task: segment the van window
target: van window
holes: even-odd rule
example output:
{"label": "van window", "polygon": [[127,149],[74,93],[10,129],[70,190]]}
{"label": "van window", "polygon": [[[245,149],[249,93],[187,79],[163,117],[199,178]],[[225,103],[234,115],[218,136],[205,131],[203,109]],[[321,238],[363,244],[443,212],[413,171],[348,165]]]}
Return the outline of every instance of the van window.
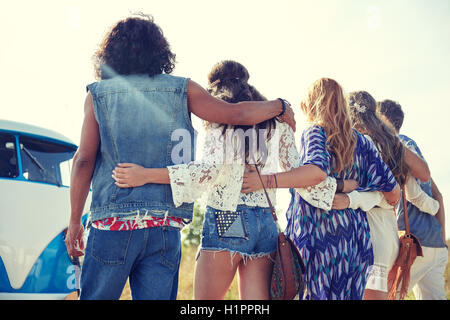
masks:
{"label": "van window", "polygon": [[20,151],[21,155],[23,176],[28,180],[32,181],[36,181],[54,184],[60,186],[62,185],[69,186],[70,168],[70,161],[76,151],[72,148],[67,146],[24,136],[20,136]]}
{"label": "van window", "polygon": [[17,154],[15,144],[15,138],[12,134],[0,133],[0,178],[14,178],[18,176]]}

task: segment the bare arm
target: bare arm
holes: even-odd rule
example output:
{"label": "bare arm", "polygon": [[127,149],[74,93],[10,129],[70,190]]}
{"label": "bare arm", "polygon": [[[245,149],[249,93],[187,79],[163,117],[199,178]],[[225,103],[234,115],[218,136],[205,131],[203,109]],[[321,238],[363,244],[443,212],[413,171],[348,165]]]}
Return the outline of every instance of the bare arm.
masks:
{"label": "bare arm", "polygon": [[[310,164],[296,168],[294,168],[289,171],[276,174],[276,184],[273,175],[262,175],[262,178],[265,188],[305,188],[319,184],[327,178],[327,174],[317,166]],[[242,193],[247,193],[262,189],[261,183],[254,167],[249,167],[244,175],[242,189]]]}
{"label": "bare arm", "polygon": [[327,175],[323,170],[316,166],[308,164],[297,168],[293,168],[291,171],[287,172],[277,173],[277,180],[278,188],[305,188],[311,186],[316,185],[320,183],[326,179]]}
{"label": "bare arm", "polygon": [[399,185],[397,184],[395,188],[392,191],[388,192],[383,192],[383,194],[388,204],[392,205],[390,206],[394,206],[399,202],[401,195],[401,190]]}
{"label": "bare arm", "polygon": [[[117,186],[123,188],[138,187],[148,183],[159,184],[171,184],[171,176],[168,168],[146,168],[140,165],[129,163],[120,163],[115,168],[112,173]],[[206,178],[202,180],[212,180],[211,175],[218,172],[220,165],[216,165],[221,162],[215,158],[221,153],[222,149],[219,149],[222,145],[218,142],[216,133],[207,130],[206,134],[206,138],[203,151],[203,161],[197,162],[193,161],[187,164],[183,164],[170,166],[172,172],[179,170],[184,170],[186,174],[186,179],[192,175]],[[188,185],[188,181],[184,181],[184,185]],[[209,176],[204,176],[205,171]]]}
{"label": "bare arm", "polygon": [[89,93],[85,101],[84,112],[85,114],[82,129],[80,145],[73,159],[73,166],[71,176],[70,198],[71,208],[71,213],[68,231],[66,237],[66,244],[69,255],[74,256],[79,256],[83,254],[74,247],[77,240],[81,248],[83,248],[82,238],[83,234],[83,228],[81,224],[81,218],[90,186],[95,164],[97,151],[99,144],[99,136],[98,125],[94,115],[92,97]]}
{"label": "bare arm", "polygon": [[439,202],[439,209],[435,216],[438,220],[441,225],[442,229],[442,233],[444,241],[446,241],[445,222],[445,212],[444,208],[443,197],[432,178],[431,181],[433,198]]}
{"label": "bare arm", "polygon": [[430,171],[428,166],[426,162],[424,161],[416,154],[407,147],[405,147],[405,161],[409,168],[410,168],[411,174],[423,182],[428,182],[431,178]]}
{"label": "bare arm", "polygon": [[138,187],[148,183],[161,184],[170,184],[169,172],[167,168],[145,168],[139,165],[130,163],[117,164],[119,165],[113,170],[113,177],[116,182],[115,183],[118,187],[125,188]]}
{"label": "bare arm", "polygon": [[[214,97],[198,84],[190,79],[188,86],[188,105],[189,111],[193,113],[200,118],[210,122],[234,125],[253,125],[278,116],[282,111],[282,104],[279,100],[265,101],[248,101],[236,103],[229,103]],[[285,115],[283,115],[282,120],[287,122],[295,132],[295,122],[293,110],[288,105]]]}

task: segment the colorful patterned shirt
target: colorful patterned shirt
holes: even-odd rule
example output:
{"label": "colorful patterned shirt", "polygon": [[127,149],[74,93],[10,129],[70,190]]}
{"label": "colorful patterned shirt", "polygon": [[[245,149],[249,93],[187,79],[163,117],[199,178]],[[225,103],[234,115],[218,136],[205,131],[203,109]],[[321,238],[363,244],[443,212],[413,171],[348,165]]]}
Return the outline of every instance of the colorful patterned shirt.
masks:
{"label": "colorful patterned shirt", "polygon": [[161,218],[152,216],[148,216],[142,217],[137,216],[117,218],[118,217],[107,218],[100,220],[95,221],[92,223],[92,227],[101,230],[117,231],[134,230],[142,229],[146,228],[155,227],[170,226],[182,229],[185,225],[182,218],[177,218],[173,217]]}

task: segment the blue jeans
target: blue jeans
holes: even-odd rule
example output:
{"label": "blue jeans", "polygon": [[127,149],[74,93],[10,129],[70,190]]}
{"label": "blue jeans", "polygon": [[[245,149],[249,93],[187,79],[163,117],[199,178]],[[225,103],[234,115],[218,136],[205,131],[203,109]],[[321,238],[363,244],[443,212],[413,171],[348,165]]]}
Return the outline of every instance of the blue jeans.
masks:
{"label": "blue jeans", "polygon": [[244,258],[255,258],[268,255],[276,250],[278,231],[275,221],[269,208],[254,207],[250,207],[240,204],[234,212],[217,210],[211,207],[207,206],[203,225],[201,247],[202,250],[218,251],[229,251],[232,253],[239,253]]}
{"label": "blue jeans", "polygon": [[87,241],[81,277],[81,287],[80,300],[112,300],[119,299],[128,277],[133,300],[176,300],[178,284],[178,273],[181,255],[181,247],[180,230],[173,227],[154,227],[130,231],[104,231],[92,227]]}

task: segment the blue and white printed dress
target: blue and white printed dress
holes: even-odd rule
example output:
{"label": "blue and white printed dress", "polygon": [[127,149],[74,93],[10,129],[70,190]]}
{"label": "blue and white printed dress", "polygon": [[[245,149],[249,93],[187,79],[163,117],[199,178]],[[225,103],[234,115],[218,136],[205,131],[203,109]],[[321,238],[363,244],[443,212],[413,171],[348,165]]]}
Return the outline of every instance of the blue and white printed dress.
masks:
{"label": "blue and white printed dress", "polygon": [[[311,300],[361,300],[363,296],[368,274],[373,263],[373,252],[370,237],[370,231],[365,212],[360,209],[331,210],[327,211],[314,207],[302,198],[299,193],[291,189],[292,199],[286,214],[288,223],[285,232],[294,242],[299,249],[306,266],[306,289],[305,296],[300,298]],[[344,172],[332,173],[332,155],[326,148],[326,135],[324,129],[319,126],[311,126],[304,130],[301,140],[300,155],[302,165],[311,164],[316,165],[329,175],[338,178],[357,180],[360,186],[357,191],[391,191],[396,187],[397,183],[392,173],[373,144],[361,134],[354,131],[357,136],[357,143],[354,153],[352,166]]]}

